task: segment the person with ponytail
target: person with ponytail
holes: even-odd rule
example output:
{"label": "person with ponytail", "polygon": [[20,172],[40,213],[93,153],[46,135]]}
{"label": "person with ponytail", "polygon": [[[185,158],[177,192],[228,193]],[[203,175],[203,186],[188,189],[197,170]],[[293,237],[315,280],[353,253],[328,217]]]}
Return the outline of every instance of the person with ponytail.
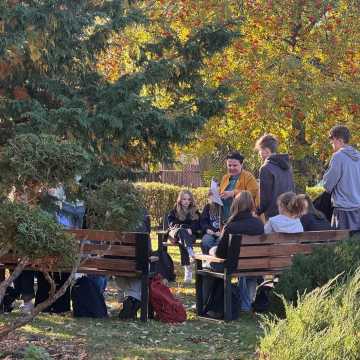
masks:
{"label": "person with ponytail", "polygon": [[279,215],[272,217],[270,217],[264,228],[265,233],[281,232],[282,233],[298,233],[304,231],[303,226],[300,220],[301,217],[304,213],[306,208],[305,199],[305,195],[301,194],[297,195],[293,192],[286,192],[279,196],[277,202],[278,207],[279,211]]}
{"label": "person with ponytail", "polygon": [[190,283],[192,279],[192,270],[189,259],[194,257],[193,246],[196,240],[197,234],[200,230],[200,214],[198,210],[192,193],[188,190],[181,190],[174,207],[168,215],[169,235],[173,242],[178,243],[181,257],[181,263],[184,267],[185,274],[184,283]]}

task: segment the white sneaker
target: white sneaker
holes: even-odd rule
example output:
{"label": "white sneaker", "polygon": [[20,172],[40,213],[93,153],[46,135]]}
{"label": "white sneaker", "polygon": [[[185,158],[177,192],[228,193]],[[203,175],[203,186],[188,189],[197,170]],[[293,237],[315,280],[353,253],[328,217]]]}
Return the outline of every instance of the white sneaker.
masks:
{"label": "white sneaker", "polygon": [[184,268],[185,271],[184,276],[184,283],[187,284],[191,283],[192,281],[192,269],[191,265],[185,265]]}
{"label": "white sneaker", "polygon": [[20,306],[20,309],[23,314],[30,314],[31,312],[34,308],[34,303],[33,305],[32,301],[27,301],[29,302],[24,302],[23,305]]}

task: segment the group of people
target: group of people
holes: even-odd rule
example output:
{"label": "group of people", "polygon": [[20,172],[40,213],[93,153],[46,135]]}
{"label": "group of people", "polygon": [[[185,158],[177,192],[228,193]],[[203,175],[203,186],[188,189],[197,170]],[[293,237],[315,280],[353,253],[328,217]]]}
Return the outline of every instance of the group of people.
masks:
{"label": "group of people", "polygon": [[[200,213],[190,190],[182,190],[179,194],[175,205],[168,215],[169,233],[170,239],[179,244],[181,259],[185,274],[184,282],[192,282],[192,261],[194,257],[193,245],[198,237],[202,237],[201,248],[203,253],[226,259],[228,250],[229,234],[259,235],[273,232],[294,233],[332,229],[348,229],[354,231],[360,231],[360,152],[350,145],[350,130],[342,125],[333,127],[328,135],[334,151],[328,168],[323,177],[322,184],[331,200],[333,210],[331,224],[325,215],[315,207],[308,195],[295,193],[292,169],[288,154],[278,154],[278,141],[275,136],[268,134],[261,137],[256,143],[255,147],[263,162],[259,172],[259,181],[248,171],[244,169],[244,156],[237,152],[230,153],[226,158],[227,174],[222,178],[218,189],[221,199],[220,205],[211,190],[208,195],[208,203]],[[141,294],[141,282],[137,279],[125,279],[117,278],[117,284],[124,292],[123,310],[118,314],[121,319],[134,318],[140,306]],[[85,211],[82,203],[74,207],[62,199],[60,207],[56,214],[58,222],[69,228],[82,228]],[[33,308],[32,299],[34,295],[34,273],[25,271],[15,282],[15,291],[24,301],[24,310],[28,312]],[[240,277],[238,287],[241,299],[241,310],[250,312],[259,279],[255,277]],[[68,291],[63,298],[46,310],[53,312],[70,310],[70,295]],[[39,297],[35,303],[43,301],[49,291],[47,282],[38,275],[38,287]],[[95,276],[92,280],[102,294],[106,286],[106,277]],[[222,271],[221,265],[212,263],[206,265],[217,271]],[[69,274],[59,275],[58,284],[64,282]],[[61,196],[55,192],[48,194],[58,200]],[[147,223],[146,231],[150,232],[150,227]]]}
{"label": "group of people", "polygon": [[[268,134],[261,137],[255,145],[263,162],[259,172],[259,184],[251,173],[243,169],[244,156],[237,152],[232,152],[226,159],[227,173],[223,178],[219,187],[222,205],[214,202],[213,193],[209,191],[209,201],[200,214],[191,191],[185,190],[180,192],[174,208],[168,215],[169,237],[179,244],[181,255],[181,263],[184,267],[185,276],[184,281],[189,283],[192,278],[192,269],[191,260],[194,255],[193,245],[197,237],[202,236],[201,248],[203,253],[226,259],[227,254],[229,234],[259,235],[272,232],[293,233],[338,229],[360,230],[360,152],[349,145],[350,131],[346,126],[335,126],[330,131],[329,136],[334,152],[328,168],[323,177],[322,183],[327,193],[331,195],[333,214],[330,223],[324,214],[316,208],[308,195],[296,194],[292,171],[288,154],[277,154],[278,140],[272,135]],[[239,281],[241,300],[242,311],[250,311],[258,279],[250,277],[241,277]],[[214,270],[218,270],[218,264],[209,264]]]}

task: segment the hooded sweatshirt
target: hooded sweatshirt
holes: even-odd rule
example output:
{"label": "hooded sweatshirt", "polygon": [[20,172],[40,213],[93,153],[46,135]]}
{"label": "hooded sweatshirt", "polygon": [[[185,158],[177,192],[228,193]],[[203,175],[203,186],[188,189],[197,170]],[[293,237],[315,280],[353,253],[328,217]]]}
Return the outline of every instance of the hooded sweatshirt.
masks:
{"label": "hooded sweatshirt", "polygon": [[335,208],[350,211],[360,209],[360,152],[353,148],[352,146],[347,145],[334,153],[331,159],[329,167],[323,178],[324,186],[327,192],[331,193],[332,203]]}
{"label": "hooded sweatshirt", "polygon": [[266,218],[274,216],[278,214],[277,201],[278,196],[286,192],[293,191],[295,190],[292,171],[289,160],[289,156],[286,154],[271,154],[265,161],[261,167],[259,176],[260,178],[260,206],[257,211],[257,215],[264,213]]}
{"label": "hooded sweatshirt", "polygon": [[278,215],[274,217],[271,217],[264,227],[264,230],[266,234],[275,232],[286,233],[296,233],[303,232],[304,230],[301,222],[299,218],[296,218],[296,219],[288,217],[284,215]]}

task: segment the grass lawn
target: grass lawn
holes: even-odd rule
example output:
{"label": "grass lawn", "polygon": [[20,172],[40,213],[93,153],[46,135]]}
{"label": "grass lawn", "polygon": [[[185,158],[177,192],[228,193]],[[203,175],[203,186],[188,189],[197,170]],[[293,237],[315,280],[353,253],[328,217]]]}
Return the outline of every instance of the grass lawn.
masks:
{"label": "grass lawn", "polygon": [[[239,320],[229,323],[206,321],[198,320],[194,310],[190,307],[195,304],[195,295],[194,284],[185,286],[182,282],[183,273],[179,263],[179,256],[177,248],[173,247],[169,252],[175,261],[178,281],[172,288],[176,296],[180,297],[187,309],[188,321],[181,325],[168,325],[152,320],[145,324],[138,321],[118,321],[117,316],[119,308],[116,298],[116,289],[110,284],[107,296],[107,302],[111,307],[109,319],[74,319],[69,313],[63,316],[55,315],[41,315],[31,324],[18,331],[0,344],[0,359],[24,359],[24,351],[31,343],[34,353],[39,353],[43,347],[50,355],[50,359],[153,359],[161,360],[170,359],[226,359],[249,360],[256,359],[257,338],[261,333],[257,319],[249,315],[242,315]],[[18,315],[16,311],[9,315],[0,315],[0,324],[12,319]],[[28,359],[47,359],[40,357],[28,357]]]}

